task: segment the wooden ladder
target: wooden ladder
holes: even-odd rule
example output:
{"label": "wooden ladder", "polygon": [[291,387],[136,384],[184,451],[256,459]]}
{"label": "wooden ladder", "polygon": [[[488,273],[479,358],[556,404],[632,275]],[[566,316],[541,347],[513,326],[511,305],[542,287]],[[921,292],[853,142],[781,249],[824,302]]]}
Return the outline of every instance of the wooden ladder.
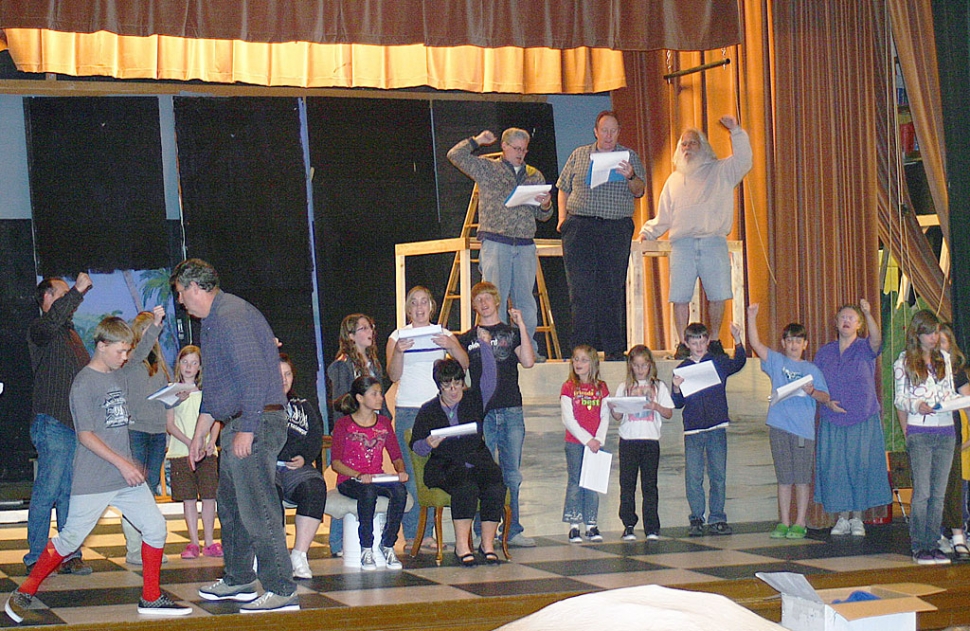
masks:
{"label": "wooden ladder", "polygon": [[[536,331],[544,335],[546,348],[550,359],[562,359],[560,344],[541,264],[541,260],[537,260],[536,280],[538,289],[538,312],[539,320]],[[447,327],[453,304],[458,300],[460,305],[461,254],[456,252],[439,313],[438,323]],[[460,237],[472,246],[473,251],[479,250],[480,246],[475,235],[478,227],[477,216],[480,195],[478,184],[475,183],[471,194],[461,232]],[[501,152],[482,156],[491,159],[500,159]],[[476,254],[471,260],[472,264],[478,263],[478,257]]]}

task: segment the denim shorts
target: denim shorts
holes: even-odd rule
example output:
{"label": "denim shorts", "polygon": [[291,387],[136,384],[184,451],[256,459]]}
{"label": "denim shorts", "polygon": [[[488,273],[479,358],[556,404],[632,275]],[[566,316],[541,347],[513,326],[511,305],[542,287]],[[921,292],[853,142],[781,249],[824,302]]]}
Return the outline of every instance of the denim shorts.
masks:
{"label": "denim shorts", "polygon": [[719,237],[685,238],[671,241],[669,301],[678,304],[689,304],[693,296],[696,280],[700,278],[708,301],[722,301],[731,299],[733,295],[731,283],[731,268],[726,239]]}

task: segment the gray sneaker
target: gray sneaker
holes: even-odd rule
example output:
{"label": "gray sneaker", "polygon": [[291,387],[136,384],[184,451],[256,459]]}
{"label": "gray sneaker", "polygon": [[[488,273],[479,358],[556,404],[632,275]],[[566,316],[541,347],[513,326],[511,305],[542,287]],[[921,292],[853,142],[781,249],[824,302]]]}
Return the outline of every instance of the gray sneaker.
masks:
{"label": "gray sneaker", "polygon": [[374,552],[372,548],[367,548],[361,551],[361,569],[365,571],[372,571],[377,569],[376,562],[374,556]]}
{"label": "gray sneaker", "polygon": [[223,579],[219,579],[218,581],[206,587],[199,588],[198,593],[200,597],[207,600],[214,601],[231,600],[239,602],[251,602],[257,598],[256,586],[258,585],[256,581],[241,585],[230,585]]}
{"label": "gray sneaker", "polygon": [[259,598],[249,603],[240,606],[240,612],[245,613],[275,612],[280,611],[294,611],[300,609],[297,593],[295,591],[291,594],[286,596],[276,594],[268,590]]}
{"label": "gray sneaker", "polygon": [[394,550],[392,547],[381,546],[381,552],[385,559],[387,569],[395,570],[402,569],[403,567]]}
{"label": "gray sneaker", "polygon": [[17,623],[21,623],[27,615],[33,603],[33,596],[22,592],[18,590],[11,593],[5,604],[5,611],[9,617]]}
{"label": "gray sneaker", "polygon": [[510,547],[531,548],[537,545],[535,540],[526,536],[522,532],[508,539],[508,544]]}

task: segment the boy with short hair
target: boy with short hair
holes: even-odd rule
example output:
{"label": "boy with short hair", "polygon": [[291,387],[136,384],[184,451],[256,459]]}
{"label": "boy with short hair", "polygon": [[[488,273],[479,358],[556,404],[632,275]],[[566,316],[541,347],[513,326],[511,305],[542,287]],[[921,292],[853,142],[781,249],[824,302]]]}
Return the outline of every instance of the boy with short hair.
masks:
{"label": "boy with short hair", "polygon": [[95,352],[89,364],[75,377],[70,394],[70,408],[75,422],[78,444],[74,463],[70,514],[63,530],[49,542],[28,577],[6,601],[5,612],[18,624],[29,614],[34,597],[43,581],[61,562],[66,555],[78,549],[93,529],[106,508],[111,505],[121,511],[142,534],[143,589],[138,608],[139,614],[160,615],[185,615],[191,613],[191,608],[175,603],[160,591],[160,568],[167,531],[166,524],[145,481],[145,472],[131,460],[128,433],[127,382],[119,370],[125,363],[132,344],[133,333],[125,321],[117,317],[106,317],[94,331]]}
{"label": "boy with short hair", "polygon": [[681,368],[708,361],[712,362],[720,379],[719,383],[685,397],[679,388],[685,379],[675,374],[672,381],[672,398],[676,408],[683,409],[685,452],[685,482],[687,498],[691,510],[688,536],[704,536],[705,514],[704,475],[707,470],[710,489],[709,495],[708,532],[715,535],[729,535],[733,533],[725,513],[727,446],[726,428],[730,422],[725,387],[726,378],[740,371],[746,363],[745,351],[741,341],[741,330],[737,324],[731,323],[731,332],[736,344],[734,358],[709,353],[710,337],[706,326],[700,323],[690,323],[685,330],[685,341],[691,355],[677,366]]}
{"label": "boy with short hair", "polygon": [[[802,357],[807,345],[807,332],[801,324],[791,323],[786,326],[781,337],[782,353],[776,352],[761,343],[757,328],[757,316],[760,308],[758,303],[748,306],[748,337],[751,347],[761,359],[761,370],[770,377],[773,391],[811,374],[813,383],[804,385],[799,392],[779,401],[773,401],[768,409],[766,422],[769,427],[769,438],[778,486],[779,523],[770,534],[771,538],[800,539],[806,537],[806,516],[810,497],[815,447],[815,427],[816,401],[823,404],[829,401],[828,388],[820,369]],[[793,487],[796,501],[796,518],[791,520],[791,503]]]}

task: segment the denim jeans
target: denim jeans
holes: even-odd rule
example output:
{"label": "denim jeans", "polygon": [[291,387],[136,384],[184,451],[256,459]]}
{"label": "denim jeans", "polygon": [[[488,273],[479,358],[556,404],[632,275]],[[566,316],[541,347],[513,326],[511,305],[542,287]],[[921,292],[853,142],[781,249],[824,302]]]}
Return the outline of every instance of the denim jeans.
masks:
{"label": "denim jeans", "polygon": [[490,410],[485,416],[483,430],[485,443],[494,456],[497,452],[497,461],[502,471],[503,480],[510,493],[511,522],[508,526],[508,535],[510,539],[524,531],[519,520],[519,490],[522,480],[520,469],[525,432],[524,420],[522,407],[511,407]]}
{"label": "denim jeans", "polygon": [[417,497],[417,488],[408,444],[405,439],[405,433],[413,428],[419,408],[413,408],[397,407],[394,414],[394,420],[395,432],[404,457],[405,464],[409,479],[404,485],[414,501],[411,509],[405,512],[402,522],[405,539],[410,540],[415,539],[420,515]]}
{"label": "denim jeans", "polygon": [[48,543],[51,519],[51,510],[56,507],[56,514],[58,531],[63,530],[68,520],[73,471],[73,462],[76,446],[76,436],[74,430],[63,424],[53,417],[45,414],[37,414],[30,427],[30,438],[37,452],[37,474],[33,484],[28,513],[27,537],[29,550],[24,557],[24,564],[29,565],[35,564]]}
{"label": "denim jeans", "polygon": [[407,501],[407,492],[404,484],[399,482],[387,484],[365,484],[349,478],[337,486],[341,494],[357,500],[357,512],[359,524],[358,533],[361,549],[365,550],[372,547],[374,538],[373,523],[378,497],[389,497],[385,526],[382,535],[381,545],[385,547],[394,547],[397,540],[402,518]]}
{"label": "denim jeans", "polygon": [[[287,547],[282,510],[275,482],[275,472],[277,457],[287,438],[287,417],[284,411],[262,412],[253,438],[251,454],[243,459],[233,454],[233,441],[239,429],[234,422],[228,422],[222,433],[222,450],[217,498],[224,556],[226,582],[231,585],[242,585],[259,579],[264,589],[284,596],[293,594],[296,588],[292,578],[292,568]],[[258,561],[258,573],[253,570],[254,553]]]}
{"label": "denim jeans", "polygon": [[566,441],[565,446],[565,451],[567,463],[567,487],[563,515],[563,522],[570,523],[584,523],[595,526],[597,522],[599,498],[596,492],[579,486],[580,475],[582,467],[585,445]]}
{"label": "denim jeans", "polygon": [[165,458],[167,443],[167,433],[153,434],[129,429],[129,441],[133,459],[145,467],[146,482],[154,495],[159,495],[160,476],[161,468]]}
{"label": "denim jeans", "polygon": [[704,477],[706,469],[710,486],[709,509],[707,523],[714,524],[728,521],[725,512],[727,443],[726,428],[685,435],[685,482],[687,498],[691,512],[690,521],[699,520],[703,523],[705,511]]}
{"label": "denim jeans", "polygon": [[512,245],[486,239],[481,242],[479,258],[479,266],[483,281],[494,283],[500,295],[499,314],[503,322],[508,323],[507,302],[510,297],[513,307],[520,310],[533,348],[537,348],[535,333],[537,326],[537,307],[533,291],[536,283],[537,258],[535,245]]}
{"label": "denim jeans", "polygon": [[910,432],[905,440],[909,456],[913,482],[913,490],[911,504],[910,527],[911,546],[914,552],[922,550],[932,551],[936,549],[940,534],[945,489],[954,452],[955,436],[945,435]]}

